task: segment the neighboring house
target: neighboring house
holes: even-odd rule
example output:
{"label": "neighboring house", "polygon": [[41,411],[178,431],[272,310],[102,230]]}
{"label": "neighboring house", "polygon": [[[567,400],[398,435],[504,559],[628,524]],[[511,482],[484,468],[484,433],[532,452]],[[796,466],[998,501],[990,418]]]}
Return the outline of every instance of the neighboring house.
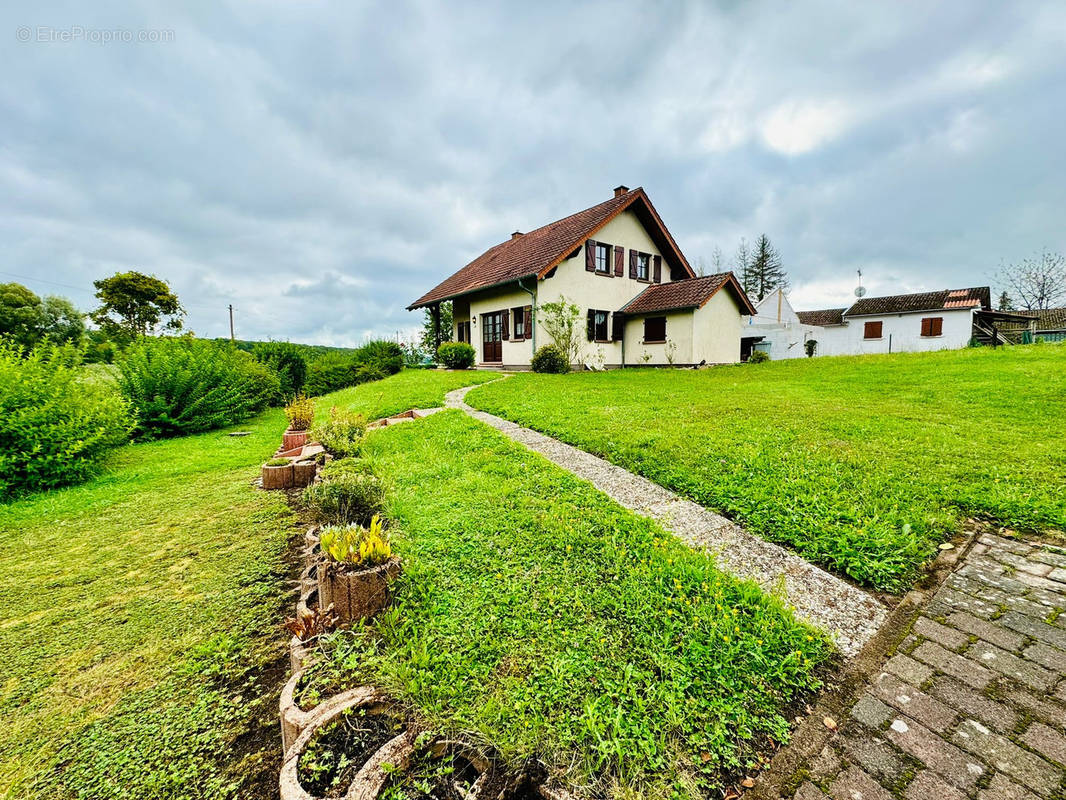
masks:
{"label": "neighboring house", "polygon": [[838,309],[836,323],[826,323],[821,316],[828,312],[796,312],[781,289],[775,289],[756,304],[756,314],[745,318],[746,327],[742,338],[751,341],[752,349],[765,350],[773,360],[806,357],[806,342],[811,339],[818,341],[819,332],[821,324],[843,324],[838,315],[845,309]]}
{"label": "neighboring house", "polygon": [[1033,337],[1051,342],[1066,341],[1066,308],[1053,308],[1018,313],[1034,317],[1035,321],[1032,330]]}
{"label": "neighboring house", "polygon": [[612,199],[527,233],[514,232],[509,240],[492,247],[410,305],[408,309],[429,308],[436,315],[440,302],[452,301],[455,340],[473,343],[480,366],[528,369],[535,349],[550,342],[538,310],[542,304],[563,299],[581,308],[582,351],[578,363],[609,367],[674,364],[679,365],[734,363],[740,359],[742,315],[756,312],[732,272],[697,278],[643,189],[619,186]]}

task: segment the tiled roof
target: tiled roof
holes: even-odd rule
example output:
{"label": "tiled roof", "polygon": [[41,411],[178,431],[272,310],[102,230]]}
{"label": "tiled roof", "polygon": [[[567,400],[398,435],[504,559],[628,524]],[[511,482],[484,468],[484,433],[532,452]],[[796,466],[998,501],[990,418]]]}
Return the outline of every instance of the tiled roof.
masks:
{"label": "tiled roof", "polygon": [[628,314],[642,314],[702,307],[721,287],[729,285],[734,291],[745,315],[757,313],[731,271],[711,275],[664,283],[651,285],[620,309],[619,313]]}
{"label": "tiled roof", "polygon": [[868,315],[873,315],[972,308],[991,308],[990,287],[981,287],[872,298],[861,298],[843,313],[845,317]]}
{"label": "tiled roof", "polygon": [[838,325],[843,324],[843,313],[848,309],[842,308],[836,308],[811,311],[800,311],[796,312],[801,323],[808,325],[823,326]]}
{"label": "tiled roof", "polygon": [[668,265],[675,265],[680,271],[693,274],[690,267],[641,187],[620,194],[604,202],[494,246],[449,277],[409,306],[409,310],[446,300],[474,291],[534,276],[542,278],[552,267],[556,266],[606,223],[631,206],[639,215],[658,245]]}
{"label": "tiled roof", "polygon": [[1066,307],[1061,308],[1056,308],[1016,312],[1014,312],[1036,317],[1037,321],[1036,327],[1038,331],[1051,331],[1066,330]]}

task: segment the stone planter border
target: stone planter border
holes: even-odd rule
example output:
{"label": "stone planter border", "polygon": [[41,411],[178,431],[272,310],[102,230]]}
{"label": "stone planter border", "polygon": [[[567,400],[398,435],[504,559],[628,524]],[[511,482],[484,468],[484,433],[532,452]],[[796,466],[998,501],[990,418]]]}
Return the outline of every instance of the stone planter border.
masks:
{"label": "stone planter border", "polygon": [[308,442],[309,432],[308,430],[297,431],[299,430],[288,429],[283,433],[281,449],[286,450],[290,450],[294,448],[301,448]]}
{"label": "stone planter border", "polygon": [[391,599],[390,583],[400,574],[401,566],[400,558],[394,556],[384,563],[373,567],[348,571],[333,563],[324,564],[318,571],[319,603],[324,607],[332,605],[341,623],[353,623],[371,618],[388,606]]}
{"label": "stone planter border", "polygon": [[261,480],[263,489],[268,490],[286,489],[293,487],[293,465],[290,463],[283,466],[268,466],[265,462],[261,468]]}

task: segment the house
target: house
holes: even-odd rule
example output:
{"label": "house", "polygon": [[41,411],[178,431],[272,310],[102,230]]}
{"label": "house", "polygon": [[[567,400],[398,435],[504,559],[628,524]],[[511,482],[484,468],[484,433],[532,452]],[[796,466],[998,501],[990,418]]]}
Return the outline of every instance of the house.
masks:
{"label": "house", "polygon": [[[795,312],[782,289],[775,289],[756,304],[756,314],[745,318],[746,328],[742,339],[751,341],[751,349],[764,350],[774,360],[807,357],[806,344],[809,339],[817,340],[820,326],[824,324],[823,318],[816,316],[826,312]],[[742,360],[746,360],[747,353],[743,353]],[[843,324],[839,319],[832,324]]]}
{"label": "house", "polygon": [[1033,340],[1040,339],[1050,342],[1066,341],[1066,308],[1051,308],[1018,313],[1030,316],[1035,320],[1031,327]]}
{"label": "house", "polygon": [[697,277],[643,189],[618,186],[611,199],[527,233],[514,232],[509,240],[496,244],[407,307],[411,310],[428,307],[438,320],[440,302],[452,302],[454,339],[475,344],[479,366],[528,370],[534,350],[550,341],[540,310],[543,304],[565,300],[581,309],[582,350],[577,362],[600,367],[734,363],[740,359],[742,316],[756,311],[732,272]]}

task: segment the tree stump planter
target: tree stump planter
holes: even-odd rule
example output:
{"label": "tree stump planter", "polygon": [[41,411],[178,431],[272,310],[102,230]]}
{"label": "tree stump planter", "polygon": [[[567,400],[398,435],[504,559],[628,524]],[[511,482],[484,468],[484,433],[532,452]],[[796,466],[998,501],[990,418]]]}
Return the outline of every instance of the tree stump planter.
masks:
{"label": "tree stump planter", "polygon": [[344,691],[324,700],[314,708],[305,710],[299,707],[295,698],[300,683],[306,672],[306,667],[293,674],[282,690],[279,705],[279,713],[281,726],[283,754],[287,754],[292,746],[300,735],[314,719],[328,715],[332,710],[348,708],[353,702],[360,704],[366,697],[368,691],[373,691],[366,687],[358,687]]}
{"label": "tree stump planter", "polygon": [[286,451],[291,449],[303,447],[307,442],[309,434],[307,430],[298,431],[290,429],[283,433],[281,449]]}
{"label": "tree stump planter", "polygon": [[317,642],[313,641],[305,642],[301,641],[298,636],[292,636],[289,641],[290,661],[290,667],[293,672],[299,671],[305,668],[309,664],[315,653],[317,646]]}
{"label": "tree stump planter", "polygon": [[353,781],[347,796],[348,800],[375,800],[390,787],[401,783],[420,759],[427,764],[436,761],[448,761],[451,769],[435,776],[436,780],[447,781],[452,785],[446,789],[439,785],[433,788],[445,789],[441,794],[434,792],[431,796],[456,796],[477,800],[497,800],[510,796],[508,780],[494,770],[492,762],[472,747],[462,742],[441,739],[421,749],[413,747],[409,739],[403,740],[398,737],[380,749],[364,766]]}
{"label": "tree stump planter", "polygon": [[265,464],[261,467],[262,488],[268,490],[286,489],[293,487],[293,467],[291,463],[283,466],[269,466]]}
{"label": "tree stump planter", "polygon": [[329,797],[353,797],[358,787],[359,777],[368,762],[399,741],[408,742],[407,747],[411,747],[412,733],[405,731],[397,735],[394,730],[402,723],[402,719],[385,697],[370,687],[359,687],[330,699],[311,712],[302,720],[303,728],[286,751],[279,778],[280,800],[321,800],[324,794],[315,794],[301,779],[300,761],[303,755],[321,743],[320,737],[329,737],[336,733],[344,734],[353,727],[344,728],[351,714],[365,711],[365,715],[357,718],[367,722],[365,737],[356,740],[348,739],[346,744],[355,748],[355,752],[344,750],[353,777],[346,789],[342,786],[330,790]]}
{"label": "tree stump planter", "polygon": [[386,607],[391,599],[390,584],[399,575],[401,567],[399,557],[393,557],[383,564],[369,568],[349,570],[335,563],[325,563],[318,571],[318,601],[323,609],[332,605],[341,623],[351,623],[371,618]]}
{"label": "tree stump planter", "polygon": [[304,461],[299,461],[293,464],[293,486],[297,488],[302,488],[310,485],[314,480],[317,474],[318,466],[314,460],[306,460]]}

